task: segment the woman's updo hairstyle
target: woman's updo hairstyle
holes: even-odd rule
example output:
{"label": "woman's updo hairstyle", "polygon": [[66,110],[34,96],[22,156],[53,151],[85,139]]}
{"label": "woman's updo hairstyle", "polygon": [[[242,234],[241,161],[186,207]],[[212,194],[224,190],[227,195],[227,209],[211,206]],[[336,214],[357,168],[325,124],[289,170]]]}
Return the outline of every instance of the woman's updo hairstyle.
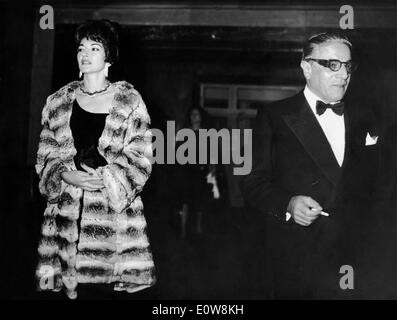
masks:
{"label": "woman's updo hairstyle", "polygon": [[86,39],[94,41],[99,42],[103,45],[105,52],[105,62],[109,62],[111,64],[115,64],[118,60],[118,38],[117,25],[111,21],[103,19],[105,20],[89,20],[83,23],[77,27],[75,35],[75,40],[77,47],[80,45],[82,39],[86,38]]}

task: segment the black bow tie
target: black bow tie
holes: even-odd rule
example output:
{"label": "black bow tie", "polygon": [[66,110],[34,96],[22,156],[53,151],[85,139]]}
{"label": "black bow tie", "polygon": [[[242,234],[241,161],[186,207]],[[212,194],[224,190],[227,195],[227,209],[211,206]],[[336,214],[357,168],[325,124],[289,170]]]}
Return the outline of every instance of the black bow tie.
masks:
{"label": "black bow tie", "polygon": [[316,111],[318,115],[322,115],[326,110],[328,108],[332,109],[334,113],[340,116],[343,115],[344,111],[344,102],[340,102],[335,104],[327,104],[319,100],[316,103]]}

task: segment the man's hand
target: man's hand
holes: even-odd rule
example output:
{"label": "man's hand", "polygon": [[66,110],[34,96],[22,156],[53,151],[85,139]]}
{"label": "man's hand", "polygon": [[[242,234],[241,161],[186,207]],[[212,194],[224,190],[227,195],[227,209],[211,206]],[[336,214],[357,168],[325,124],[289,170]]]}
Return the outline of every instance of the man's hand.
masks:
{"label": "man's hand", "polygon": [[95,191],[104,188],[103,180],[96,174],[95,170],[83,164],[82,163],[82,167],[88,172],[80,171],[68,171],[61,174],[62,179],[67,183],[83,189],[87,191]]}
{"label": "man's hand", "polygon": [[300,225],[305,226],[309,226],[314,220],[318,218],[322,211],[322,207],[315,200],[308,196],[304,196],[298,195],[300,196],[295,196],[290,199],[289,204],[287,210],[292,216],[295,222]]}

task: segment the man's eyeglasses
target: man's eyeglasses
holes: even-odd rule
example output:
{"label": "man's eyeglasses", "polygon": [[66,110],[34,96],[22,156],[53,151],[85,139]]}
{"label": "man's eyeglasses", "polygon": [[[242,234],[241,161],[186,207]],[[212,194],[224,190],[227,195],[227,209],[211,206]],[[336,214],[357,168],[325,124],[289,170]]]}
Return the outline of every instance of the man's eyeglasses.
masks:
{"label": "man's eyeglasses", "polygon": [[340,70],[343,64],[344,64],[347,72],[349,74],[353,73],[357,68],[357,65],[355,64],[350,60],[346,62],[343,62],[336,59],[332,59],[328,60],[326,59],[322,59],[306,58],[305,61],[314,61],[323,66],[328,68],[333,71],[336,72]]}

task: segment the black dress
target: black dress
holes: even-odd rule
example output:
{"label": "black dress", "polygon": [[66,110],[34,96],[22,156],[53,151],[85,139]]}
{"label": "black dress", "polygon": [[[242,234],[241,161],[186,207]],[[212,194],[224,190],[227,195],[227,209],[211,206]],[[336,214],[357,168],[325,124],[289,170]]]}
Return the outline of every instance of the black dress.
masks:
{"label": "black dress", "polygon": [[93,113],[83,110],[75,99],[73,106],[73,110],[70,121],[70,126],[72,133],[75,147],[77,151],[75,158],[74,157],[77,170],[86,171],[81,167],[81,163],[83,163],[90,167],[95,169],[108,163],[106,161],[98,151],[98,141],[103,131],[107,114],[105,113]]}
{"label": "black dress", "polygon": [[[70,126],[75,146],[77,153],[74,158],[77,170],[85,171],[81,166],[81,162],[94,169],[107,164],[106,160],[102,157],[98,151],[98,141],[103,131],[107,114],[103,113],[94,113],[86,111],[78,104],[76,99],[73,104],[73,109],[70,121]],[[97,299],[113,299],[115,295],[114,293],[112,284],[91,284],[79,283],[79,299],[85,300],[94,297]],[[80,213],[78,220],[78,229],[80,235],[82,217]]]}
{"label": "black dress", "polygon": [[[195,164],[189,164],[179,165],[178,170],[179,191],[177,192],[179,201],[178,207],[181,207],[184,203],[188,205],[190,212],[205,212],[209,210],[210,201],[213,199],[212,188],[212,184],[207,183],[207,175],[208,175],[210,166],[207,164],[199,164],[199,155],[200,149],[199,144],[198,131],[194,131],[196,139],[196,155]],[[180,145],[187,143],[186,138],[184,141],[178,142],[176,147],[178,149]],[[209,155],[209,147],[208,145],[207,155]]]}

